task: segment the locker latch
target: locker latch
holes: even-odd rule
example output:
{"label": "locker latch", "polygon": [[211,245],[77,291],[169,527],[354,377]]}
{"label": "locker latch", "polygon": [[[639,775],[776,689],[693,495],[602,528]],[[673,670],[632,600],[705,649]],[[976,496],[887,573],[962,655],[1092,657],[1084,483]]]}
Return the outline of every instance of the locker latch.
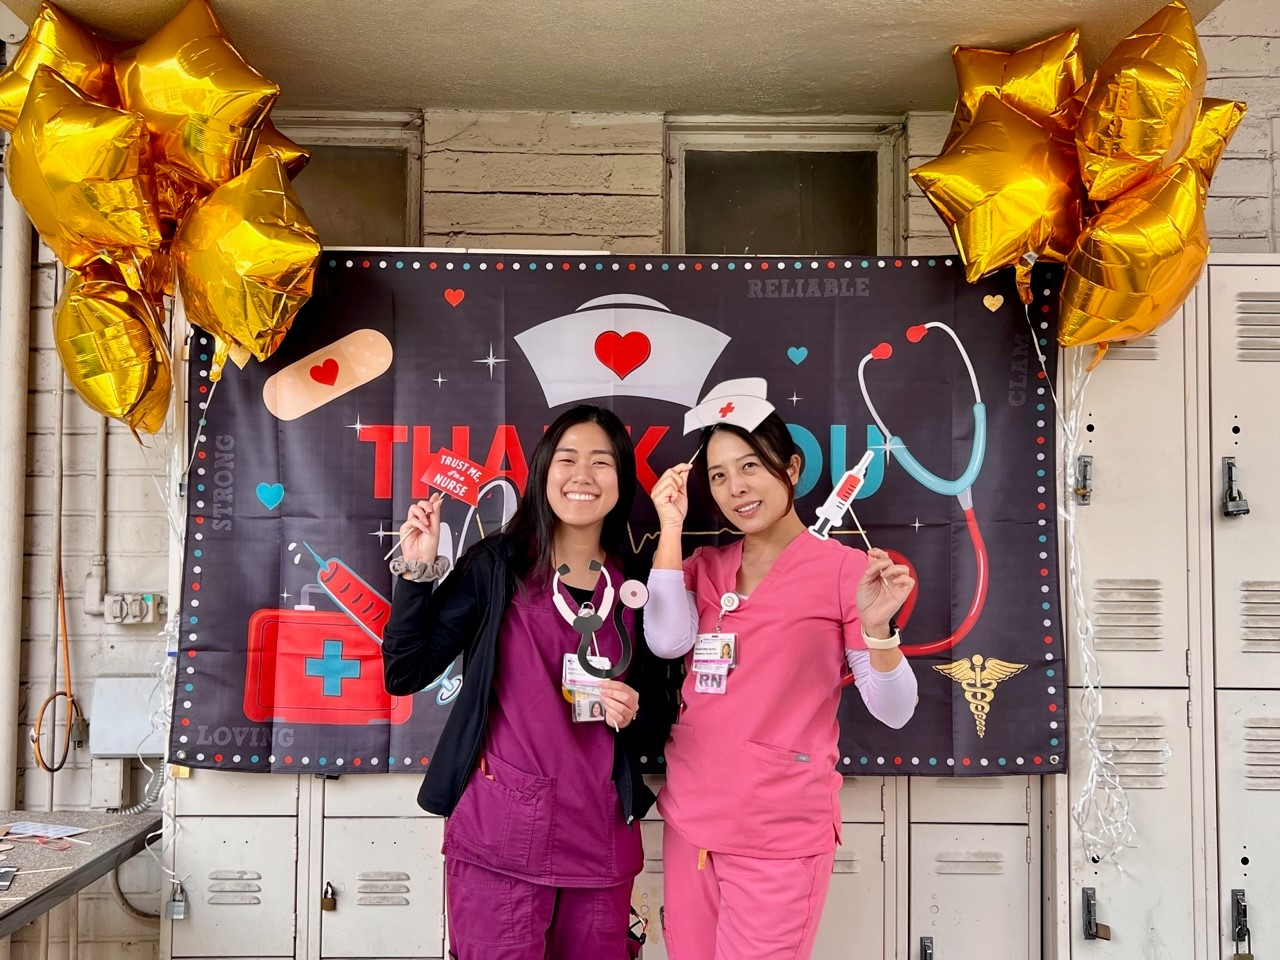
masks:
{"label": "locker latch", "polygon": [[1084,940],[1111,940],[1111,933],[1109,925],[1099,923],[1097,919],[1096,888],[1085,886],[1082,890],[1084,929]]}
{"label": "locker latch", "polygon": [[934,952],[933,937],[922,936],[920,940],[920,960],[934,960],[935,955]]}
{"label": "locker latch", "polygon": [[337,906],[336,895],[331,882],[326,882],[323,889],[320,907],[322,911],[335,911]]}
{"label": "locker latch", "polygon": [[1086,455],[1079,455],[1076,461],[1076,482],[1073,492],[1077,503],[1081,505],[1087,505],[1091,504],[1093,471],[1092,466],[1092,456]]}
{"label": "locker latch", "polygon": [[1234,457],[1223,457],[1223,498],[1222,511],[1224,517],[1232,517],[1248,515],[1250,511],[1248,502],[1244,497],[1239,487],[1238,467]]}
{"label": "locker latch", "polygon": [[1249,952],[1251,948],[1250,942],[1251,934],[1248,924],[1248,912],[1244,889],[1231,889],[1231,919],[1233,944],[1238,954],[1242,943],[1246,945],[1245,952]]}

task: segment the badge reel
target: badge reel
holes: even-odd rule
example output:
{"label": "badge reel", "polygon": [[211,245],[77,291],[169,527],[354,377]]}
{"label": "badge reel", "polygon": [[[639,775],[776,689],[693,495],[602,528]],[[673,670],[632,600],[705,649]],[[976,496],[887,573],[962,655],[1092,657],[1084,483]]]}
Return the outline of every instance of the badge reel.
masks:
{"label": "badge reel", "polygon": [[695,676],[695,692],[710,694],[725,694],[727,687],[727,677],[736,664],[736,634],[722,631],[724,616],[737,609],[741,603],[741,597],[733,592],[726,592],[721,597],[720,612],[714,632],[697,634],[692,669]]}

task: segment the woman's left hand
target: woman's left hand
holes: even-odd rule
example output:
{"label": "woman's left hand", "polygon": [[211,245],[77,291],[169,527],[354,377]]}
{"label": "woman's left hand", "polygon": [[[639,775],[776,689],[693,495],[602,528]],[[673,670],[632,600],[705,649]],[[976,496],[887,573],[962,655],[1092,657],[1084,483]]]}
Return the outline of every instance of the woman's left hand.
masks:
{"label": "woman's left hand", "polygon": [[638,711],[639,699],[638,692],[621,681],[613,680],[603,680],[600,686],[601,699],[604,706],[607,724],[619,730],[626,727],[633,721]]}
{"label": "woman's left hand", "polygon": [[895,563],[883,549],[873,548],[868,551],[868,565],[858,585],[857,602],[860,619],[865,624],[885,624],[900,608],[915,587],[915,583],[907,566]]}

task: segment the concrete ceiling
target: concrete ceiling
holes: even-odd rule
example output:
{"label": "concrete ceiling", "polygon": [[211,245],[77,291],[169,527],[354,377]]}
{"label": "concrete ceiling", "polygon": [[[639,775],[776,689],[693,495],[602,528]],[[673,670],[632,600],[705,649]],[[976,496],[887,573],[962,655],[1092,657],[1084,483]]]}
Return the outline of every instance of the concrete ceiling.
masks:
{"label": "concrete ceiling", "polygon": [[[1164,5],[1165,0],[774,0],[267,0],[212,0],[227,33],[247,61],[282,86],[281,109],[391,110],[424,108],[574,110],[703,113],[893,113],[922,109],[949,109],[956,97],[949,51],[954,44],[1014,50],[1072,26],[1082,26],[1087,68],[1092,69],[1112,45]],[[86,25],[113,39],[145,39],[183,6],[184,0],[59,0],[59,5]],[[3,0],[19,18],[30,23],[39,0]],[[1187,0],[1197,22],[1222,0]]]}

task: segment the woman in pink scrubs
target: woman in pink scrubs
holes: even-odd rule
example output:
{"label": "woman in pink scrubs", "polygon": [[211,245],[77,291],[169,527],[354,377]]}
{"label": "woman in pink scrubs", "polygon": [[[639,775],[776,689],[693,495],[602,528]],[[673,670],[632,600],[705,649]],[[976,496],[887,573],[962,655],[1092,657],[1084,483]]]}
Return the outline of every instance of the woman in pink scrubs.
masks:
{"label": "woman in pink scrubs", "polygon": [[831,873],[840,826],[837,713],[844,679],[850,669],[871,714],[894,728],[904,726],[914,711],[917,684],[889,622],[915,585],[907,570],[878,549],[865,552],[810,535],[794,507],[794,486],[801,472],[802,459],[783,420],[773,412],[753,431],[723,423],[704,431],[707,479],[715,505],[744,538],[727,546],[701,548],[682,564],[681,538],[688,505],[689,464],[670,468],[651,491],[662,529],[649,582],[646,635],[650,648],[661,657],[686,657],[690,669],[682,691],[684,708],[666,749],[667,782],[657,801],[664,820],[664,932],[672,960],[795,960],[810,957]]}

